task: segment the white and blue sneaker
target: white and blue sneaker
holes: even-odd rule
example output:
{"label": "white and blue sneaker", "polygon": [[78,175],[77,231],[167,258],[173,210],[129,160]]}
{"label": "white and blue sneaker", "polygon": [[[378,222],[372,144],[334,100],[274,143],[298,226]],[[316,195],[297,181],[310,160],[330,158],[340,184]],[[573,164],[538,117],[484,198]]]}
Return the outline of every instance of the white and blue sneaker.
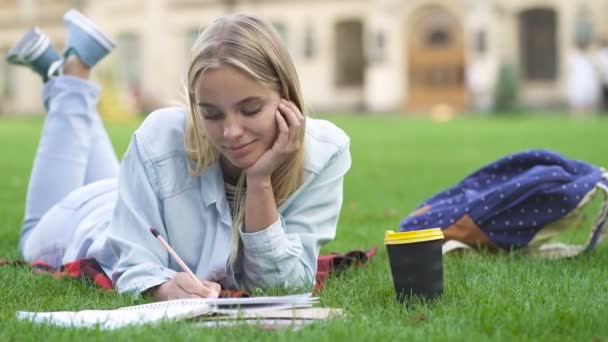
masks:
{"label": "white and blue sneaker", "polygon": [[64,21],[67,31],[67,42],[64,57],[74,54],[78,55],[82,62],[90,67],[95,65],[112,50],[117,46],[112,39],[97,26],[92,20],[85,16],[75,9],[72,9],[64,14]]}
{"label": "white and blue sneaker", "polygon": [[23,65],[28,67],[41,76],[46,83],[48,79],[50,67],[54,62],[61,60],[61,57],[56,49],[52,45],[48,36],[36,26],[25,33],[22,37],[10,51],[6,57],[7,62],[16,65]]}

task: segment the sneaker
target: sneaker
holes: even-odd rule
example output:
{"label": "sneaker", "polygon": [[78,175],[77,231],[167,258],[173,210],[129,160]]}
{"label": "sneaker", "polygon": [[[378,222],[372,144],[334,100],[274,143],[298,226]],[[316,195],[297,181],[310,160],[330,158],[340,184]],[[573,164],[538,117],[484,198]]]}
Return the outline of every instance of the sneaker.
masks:
{"label": "sneaker", "polygon": [[23,36],[9,52],[6,59],[11,64],[27,66],[42,77],[45,82],[48,78],[48,74],[51,64],[57,61],[61,60],[59,53],[52,45],[48,36],[37,27],[28,30]]}
{"label": "sneaker", "polygon": [[66,50],[64,56],[66,57],[72,54],[78,55],[82,62],[91,67],[95,65],[112,50],[116,46],[112,39],[97,26],[92,20],[85,16],[75,9],[72,9],[64,14],[64,23],[68,32],[67,37]]}

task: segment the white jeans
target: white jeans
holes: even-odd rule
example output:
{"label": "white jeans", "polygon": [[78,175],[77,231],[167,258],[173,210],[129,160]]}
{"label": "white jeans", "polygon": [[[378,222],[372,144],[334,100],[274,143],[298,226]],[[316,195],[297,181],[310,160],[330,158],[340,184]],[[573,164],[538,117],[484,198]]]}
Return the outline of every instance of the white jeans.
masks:
{"label": "white jeans", "polygon": [[73,237],[74,230],[91,206],[97,204],[88,200],[87,189],[97,181],[117,177],[119,164],[108,136],[96,109],[100,91],[99,87],[88,81],[68,76],[61,76],[50,80],[44,87],[43,96],[47,113],[29,181],[26,203],[25,215],[20,237],[19,248],[26,261],[42,260],[54,266],[60,266],[66,247]]}

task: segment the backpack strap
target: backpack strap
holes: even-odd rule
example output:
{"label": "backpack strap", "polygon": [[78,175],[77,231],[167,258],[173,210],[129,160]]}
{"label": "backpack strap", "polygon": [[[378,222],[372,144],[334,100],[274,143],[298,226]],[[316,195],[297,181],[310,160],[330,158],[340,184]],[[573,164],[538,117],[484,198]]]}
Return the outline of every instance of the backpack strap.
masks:
{"label": "backpack strap", "polygon": [[604,170],[602,178],[595,187],[603,193],[603,201],[600,212],[596,218],[590,236],[587,246],[585,251],[588,252],[595,248],[597,244],[608,236],[608,173]]}

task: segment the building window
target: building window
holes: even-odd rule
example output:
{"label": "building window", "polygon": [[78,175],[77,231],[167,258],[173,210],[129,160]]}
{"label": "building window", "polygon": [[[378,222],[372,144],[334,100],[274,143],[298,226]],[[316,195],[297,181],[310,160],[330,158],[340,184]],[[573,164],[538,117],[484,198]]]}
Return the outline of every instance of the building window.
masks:
{"label": "building window", "polygon": [[183,76],[184,80],[187,79],[188,68],[191,61],[191,55],[194,44],[200,34],[205,28],[197,29],[199,28],[192,28],[185,31],[184,37],[184,61],[182,71]]}
{"label": "building window", "polygon": [[136,34],[128,33],[118,35],[117,42],[121,48],[117,50],[119,58],[119,70],[122,85],[132,92],[140,92],[141,82],[141,69],[142,65],[141,54],[141,48],[142,50],[140,39]]}
{"label": "building window", "polygon": [[306,25],[304,32],[304,40],[303,49],[304,57],[307,59],[311,59],[315,57],[316,53],[316,46],[314,36],[314,31],[313,27],[310,23]]}
{"label": "building window", "polygon": [[337,23],[335,29],[335,72],[335,82],[338,87],[362,86],[364,79],[364,68],[363,37],[363,23],[359,20],[350,20]]}
{"label": "building window", "polygon": [[527,80],[544,81],[551,81],[556,79],[557,75],[557,54],[556,23],[557,19],[555,11],[551,9],[533,9],[522,12],[519,16],[520,58],[523,77]]}
{"label": "building window", "polygon": [[384,31],[377,31],[372,35],[371,42],[370,56],[370,61],[374,63],[379,64],[383,63],[385,59],[386,39],[386,35]]}
{"label": "building window", "polygon": [[193,49],[194,45],[200,34],[204,31],[204,27],[199,28],[191,28],[185,31],[183,38],[184,40],[183,59],[184,63],[182,63],[181,76],[182,74],[181,80],[183,84],[186,84],[188,70],[190,66],[192,49]]}
{"label": "building window", "polygon": [[272,22],[272,25],[277,32],[284,45],[288,47],[288,31],[287,27],[284,23],[278,22]]}
{"label": "building window", "polygon": [[428,38],[427,43],[426,45],[430,47],[439,47],[437,48],[445,47],[449,42],[449,34],[446,30],[440,29],[436,30],[434,30],[430,32]]}
{"label": "building window", "polygon": [[191,28],[193,29],[186,30],[184,40],[185,38],[185,44],[184,44],[186,60],[189,61],[190,57],[190,54],[194,44],[196,41],[199,35],[203,30],[204,29]]}
{"label": "building window", "polygon": [[477,32],[476,31],[475,40],[475,49],[477,53],[477,54],[482,55],[487,51],[487,38],[486,31],[482,30]]}
{"label": "building window", "polygon": [[[4,57],[0,62],[0,99],[4,100],[9,99],[14,96],[15,88],[15,78],[13,73],[14,71],[14,66],[9,65]],[[0,48],[0,55],[4,56],[8,55],[9,48]]]}
{"label": "building window", "polygon": [[575,23],[575,43],[579,46],[586,48],[590,45],[593,37],[593,26],[588,11],[584,6],[580,10]]}

